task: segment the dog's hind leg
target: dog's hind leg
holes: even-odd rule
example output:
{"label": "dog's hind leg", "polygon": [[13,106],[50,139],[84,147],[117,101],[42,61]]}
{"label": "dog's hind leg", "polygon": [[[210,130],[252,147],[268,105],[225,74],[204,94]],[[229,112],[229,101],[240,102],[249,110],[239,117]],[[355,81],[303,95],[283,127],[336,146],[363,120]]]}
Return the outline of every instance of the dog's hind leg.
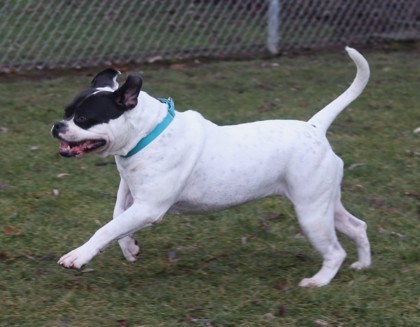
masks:
{"label": "dog's hind leg", "polygon": [[346,253],[340,244],[337,238],[334,219],[336,204],[340,197],[340,187],[342,175],[342,162],[337,156],[324,156],[322,161],[318,161],[317,165],[310,167],[306,166],[306,172],[302,169],[298,170],[289,181],[288,190],[287,194],[294,206],[299,223],[303,231],[313,246],[321,255],[323,259],[323,263],[321,268],[315,275],[310,278],[304,278],[299,284],[299,286],[306,287],[318,287],[326,285],[334,278],[346,256]]}
{"label": "dog's hind leg", "polygon": [[335,212],[335,226],[338,231],[342,233],[348,237],[356,244],[358,253],[358,261],[354,262],[351,266],[351,268],[359,270],[370,266],[371,262],[371,257],[370,246],[366,231],[367,227],[365,222],[357,218],[348,212],[344,207],[340,200],[336,203]]}
{"label": "dog's hind leg", "polygon": [[322,255],[323,259],[322,269],[310,278],[304,278],[298,285],[302,287],[320,287],[328,284],[334,278],[346,256],[345,252],[338,241],[335,231],[334,222],[334,206],[331,198],[327,200],[328,195],[325,194],[316,201],[295,207],[299,222],[304,232],[316,250]]}

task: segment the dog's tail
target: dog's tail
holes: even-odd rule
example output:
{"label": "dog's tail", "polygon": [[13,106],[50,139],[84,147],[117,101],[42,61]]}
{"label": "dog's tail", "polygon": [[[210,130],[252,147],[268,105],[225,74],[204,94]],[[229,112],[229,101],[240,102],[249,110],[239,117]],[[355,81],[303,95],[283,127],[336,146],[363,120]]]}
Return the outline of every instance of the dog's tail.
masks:
{"label": "dog's tail", "polygon": [[322,130],[326,133],[329,127],[338,115],[353,101],[361,94],[368,82],[370,74],[369,64],[365,58],[356,50],[347,46],[345,49],[350,57],[355,62],[357,69],[357,73],[355,78],[349,88],[343,93],[311,118],[308,122],[313,125]]}

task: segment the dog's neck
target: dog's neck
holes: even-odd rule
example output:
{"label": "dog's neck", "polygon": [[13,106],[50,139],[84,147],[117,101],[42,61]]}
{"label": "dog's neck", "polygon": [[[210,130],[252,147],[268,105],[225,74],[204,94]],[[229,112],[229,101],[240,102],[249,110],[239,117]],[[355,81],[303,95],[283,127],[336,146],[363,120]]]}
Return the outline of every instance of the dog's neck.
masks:
{"label": "dog's neck", "polygon": [[126,126],[127,130],[125,134],[128,138],[125,140],[124,145],[117,154],[121,156],[126,156],[138,144],[140,140],[144,138],[151,133],[160,122],[165,118],[168,113],[168,105],[152,97],[145,92],[141,91],[138,98],[138,102],[137,106],[125,114],[127,118],[128,126]]}
{"label": "dog's neck", "polygon": [[175,107],[172,99],[170,97],[169,99],[159,98],[159,101],[167,105],[167,113],[163,120],[160,121],[151,132],[148,133],[145,137],[140,139],[136,146],[129,151],[127,155],[123,156],[123,158],[128,158],[136,154],[142,150],[155,140],[159,135],[165,131],[167,127],[171,124],[175,116]]}

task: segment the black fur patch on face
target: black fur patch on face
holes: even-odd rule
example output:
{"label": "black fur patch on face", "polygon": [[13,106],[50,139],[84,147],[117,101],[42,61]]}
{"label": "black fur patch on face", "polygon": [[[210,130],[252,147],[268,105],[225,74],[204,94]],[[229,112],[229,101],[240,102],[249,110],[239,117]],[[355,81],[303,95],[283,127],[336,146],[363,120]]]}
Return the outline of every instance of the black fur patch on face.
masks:
{"label": "black fur patch on face", "polygon": [[114,93],[109,91],[98,91],[94,89],[89,89],[82,92],[65,108],[64,118],[67,119],[74,117],[74,121],[76,125],[84,129],[88,129],[95,125],[107,123],[112,119],[116,119],[122,115],[124,111],[124,107],[116,103]]}

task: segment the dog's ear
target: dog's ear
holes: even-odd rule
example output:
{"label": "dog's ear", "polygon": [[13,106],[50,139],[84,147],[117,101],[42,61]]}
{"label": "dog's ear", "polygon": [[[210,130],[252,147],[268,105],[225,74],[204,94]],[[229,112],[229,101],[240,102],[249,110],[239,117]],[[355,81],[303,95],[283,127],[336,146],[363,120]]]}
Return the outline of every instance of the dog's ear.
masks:
{"label": "dog's ear", "polygon": [[122,106],[126,109],[132,109],[137,106],[137,99],[141,90],[142,85],[143,81],[140,76],[128,75],[127,79],[123,85],[119,89],[114,92],[114,99],[116,103],[120,106]]}
{"label": "dog's ear", "polygon": [[113,90],[116,90],[119,86],[116,80],[118,75],[120,74],[120,72],[114,69],[109,68],[102,71],[95,76],[91,83],[91,87],[94,88],[98,88],[109,87]]}

